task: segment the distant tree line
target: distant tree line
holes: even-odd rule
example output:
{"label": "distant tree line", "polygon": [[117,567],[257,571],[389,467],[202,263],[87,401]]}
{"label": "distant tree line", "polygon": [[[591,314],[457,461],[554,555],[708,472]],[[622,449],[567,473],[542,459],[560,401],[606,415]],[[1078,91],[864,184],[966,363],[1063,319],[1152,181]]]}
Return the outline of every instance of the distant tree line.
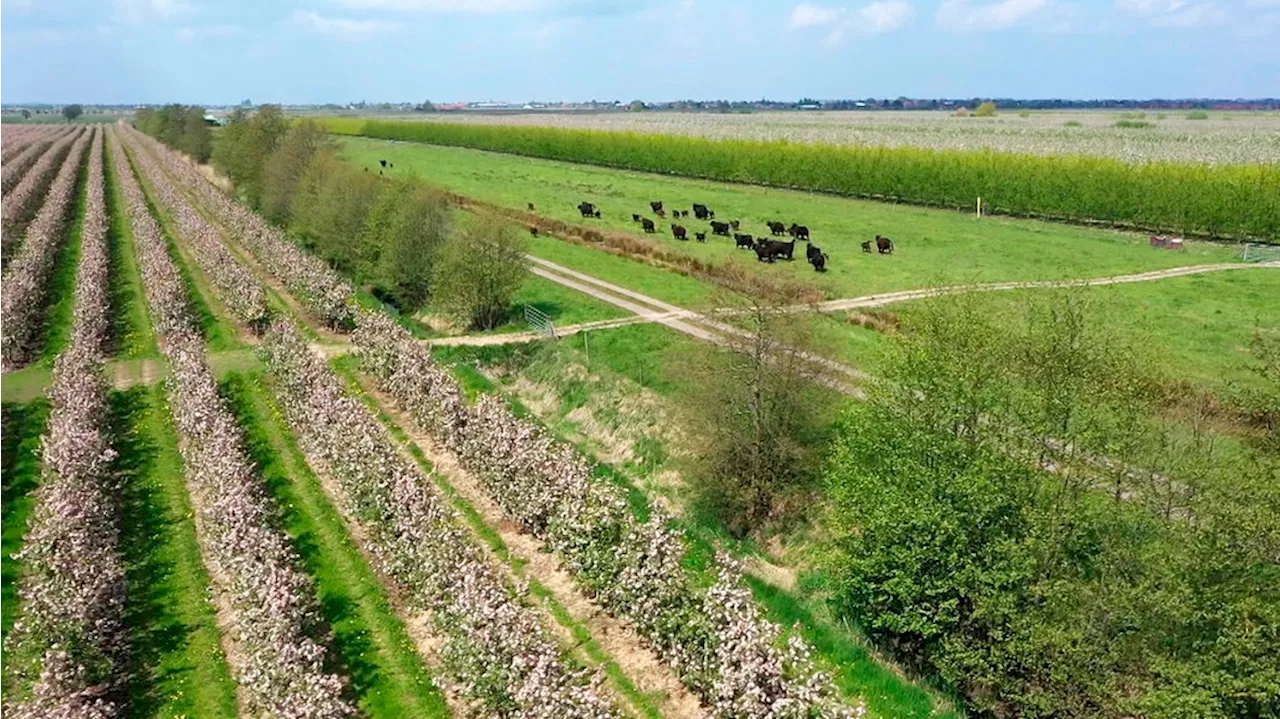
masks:
{"label": "distant tree line", "polygon": [[213,144],[212,130],[205,120],[205,109],[201,107],[170,104],[161,107],[140,109],[135,112],[134,126],[140,131],[153,137],[174,149],[186,154],[198,162],[203,163],[208,161],[211,155]]}
{"label": "distant tree line", "polygon": [[216,168],[231,179],[242,199],[369,292],[409,314],[428,306],[480,330],[494,327],[508,319],[512,298],[526,277],[523,236],[512,225],[487,218],[455,217],[444,196],[419,181],[385,176],[342,160],[325,129],[312,121],[289,122],[278,106],[266,105],[253,112],[237,109],[218,136],[211,157]]}

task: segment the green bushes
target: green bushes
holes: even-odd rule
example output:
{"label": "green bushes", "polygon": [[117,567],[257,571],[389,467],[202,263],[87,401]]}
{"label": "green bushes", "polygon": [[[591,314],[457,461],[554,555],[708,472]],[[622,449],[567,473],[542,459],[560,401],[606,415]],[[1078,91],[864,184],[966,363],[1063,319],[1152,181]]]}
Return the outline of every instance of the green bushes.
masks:
{"label": "green bushes", "polygon": [[1024,308],[1019,317],[995,316],[982,299],[958,298],[934,305],[895,341],[887,373],[896,380],[874,388],[868,404],[850,408],[838,427],[826,479],[831,499],[829,566],[838,615],[862,625],[873,639],[903,662],[938,675],[966,696],[972,709],[991,716],[1205,718],[1277,716],[1280,711],[1280,658],[1272,649],[1280,629],[1280,565],[1275,562],[1276,537],[1280,537],[1280,463],[1264,450],[1242,457],[1225,450],[1202,428],[1151,418],[1155,395],[1144,358],[1098,325],[1096,309],[1069,292]]}
{"label": "green bushes", "polygon": [[1194,110],[1188,113],[1187,118],[1189,120],[1209,120],[1209,113],[1203,110]]}
{"label": "green bushes", "polygon": [[205,110],[199,107],[172,104],[157,108],[141,108],[135,114],[134,125],[138,130],[163,142],[172,148],[186,154],[196,161],[202,163],[207,162],[212,151],[212,133],[204,120]]}
{"label": "green bushes", "polygon": [[440,310],[477,329],[484,330],[495,328],[505,321],[514,296],[526,277],[526,242],[513,225],[495,217],[476,217],[461,236],[443,246],[433,279],[434,300]]}
{"label": "green bushes", "polygon": [[1114,124],[1115,127],[1123,129],[1147,129],[1156,127],[1155,123],[1139,120],[1121,119]]}
{"label": "green bushes", "polygon": [[1280,237],[1280,166],[1220,166],[1159,162],[1134,165],[1107,158],[1076,156],[1034,156],[988,151],[939,151],[906,147],[840,147],[779,141],[718,140],[690,137],[536,127],[510,127],[438,122],[367,121],[357,128],[349,120],[336,124],[322,121],[332,131],[386,139],[416,141],[724,181],[770,185],[849,196],[872,197],[965,210],[981,195],[984,207],[995,213],[1109,223],[1194,235],[1259,238],[1270,241]]}

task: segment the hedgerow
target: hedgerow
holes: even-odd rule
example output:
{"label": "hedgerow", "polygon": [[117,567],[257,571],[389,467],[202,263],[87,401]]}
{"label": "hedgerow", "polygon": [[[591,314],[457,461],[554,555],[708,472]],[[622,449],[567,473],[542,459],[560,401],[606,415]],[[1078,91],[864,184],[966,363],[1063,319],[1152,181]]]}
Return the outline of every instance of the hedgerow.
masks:
{"label": "hedgerow", "polygon": [[472,148],[651,172],[755,184],[968,210],[980,196],[986,212],[1104,223],[1195,235],[1280,240],[1280,165],[1208,165],[1162,162],[1134,165],[1108,158],[1077,156],[1037,156],[989,151],[942,151],[905,147],[861,147],[790,143],[785,141],[719,140],[668,135],[547,128],[369,120],[361,124],[325,121],[332,132]]}

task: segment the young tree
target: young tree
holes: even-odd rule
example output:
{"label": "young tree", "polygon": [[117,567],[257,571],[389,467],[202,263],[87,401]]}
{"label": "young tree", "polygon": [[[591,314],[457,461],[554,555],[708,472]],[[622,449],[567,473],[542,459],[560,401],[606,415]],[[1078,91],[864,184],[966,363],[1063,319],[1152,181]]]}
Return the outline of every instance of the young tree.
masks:
{"label": "young tree", "polygon": [[425,304],[431,291],[432,276],[439,251],[452,233],[451,213],[446,199],[438,193],[416,183],[397,182],[383,192],[378,205],[370,215],[361,243],[377,254],[378,280],[392,300],[401,310],[414,311]]}
{"label": "young tree", "polygon": [[70,104],[63,107],[62,113],[68,122],[72,122],[83,114],[83,107],[79,104]]}
{"label": "young tree", "polygon": [[220,136],[213,150],[214,165],[232,180],[237,189],[253,207],[257,208],[261,201],[263,168],[267,158],[273,153],[279,141],[289,129],[289,122],[278,105],[263,105],[252,114],[238,109]]}
{"label": "young tree", "polygon": [[690,356],[678,362],[676,374],[686,387],[681,405],[689,427],[695,428],[697,465],[695,484],[698,502],[719,517],[731,532],[742,537],[781,517],[804,497],[815,475],[818,441],[839,393],[824,384],[820,365],[812,361],[815,346],[811,316],[783,309],[794,302],[789,293],[778,296],[730,294],[718,304],[737,308],[733,321],[745,330],[726,348],[705,344],[694,345]]}
{"label": "young tree", "polygon": [[208,162],[212,148],[212,132],[204,121],[205,109],[192,106],[185,109],[182,116],[182,126],[180,144],[177,149],[185,153],[198,163]]}
{"label": "young tree", "polygon": [[468,323],[476,329],[491,329],[501,324],[509,312],[514,295],[527,277],[524,234],[507,221],[491,216],[477,216],[464,232],[455,234],[441,249],[433,280],[433,292],[435,303],[442,311]]}
{"label": "young tree", "polygon": [[367,279],[368,269],[362,260],[362,250],[357,240],[365,226],[369,213],[375,205],[384,184],[377,175],[361,171],[344,163],[329,152],[323,152],[315,157],[299,181],[299,189],[291,206],[292,223],[303,239],[340,270],[359,279]]}
{"label": "young tree", "polygon": [[32,115],[31,114],[30,110],[24,108],[21,112],[23,119],[30,119]]}
{"label": "young tree", "polygon": [[332,144],[326,132],[314,120],[304,120],[290,129],[281,140],[264,164],[261,209],[264,215],[277,224],[284,225],[290,221],[290,207],[302,176],[317,154],[331,148]]}

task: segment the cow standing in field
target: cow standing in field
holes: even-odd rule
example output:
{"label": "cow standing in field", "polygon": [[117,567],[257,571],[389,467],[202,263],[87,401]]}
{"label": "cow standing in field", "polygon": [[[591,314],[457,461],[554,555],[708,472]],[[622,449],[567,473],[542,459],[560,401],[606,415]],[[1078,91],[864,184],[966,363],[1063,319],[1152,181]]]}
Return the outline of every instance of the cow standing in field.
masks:
{"label": "cow standing in field", "polygon": [[864,253],[872,253],[872,241],[865,241],[861,243],[861,248]]}
{"label": "cow standing in field", "polygon": [[531,236],[535,238],[539,236],[539,230],[537,226],[531,226],[529,229]]}
{"label": "cow standing in field", "polygon": [[788,232],[795,240],[809,241],[809,230],[807,226],[803,226],[794,223],[788,228]]}
{"label": "cow standing in field", "polygon": [[892,254],[894,247],[894,243],[890,238],[877,234],[875,240],[878,251],[881,254]]}
{"label": "cow standing in field", "polygon": [[664,212],[664,207],[662,201],[652,201],[649,203],[653,212],[661,216]]}
{"label": "cow standing in field", "polygon": [[679,240],[686,241],[688,240],[686,227],[678,225],[673,225],[672,228],[673,237]]}
{"label": "cow standing in field", "polygon": [[727,223],[713,221],[710,223],[713,234],[725,236],[729,236],[730,225]]}
{"label": "cow standing in field", "polygon": [[535,208],[534,203],[529,202],[531,203],[527,203],[527,210],[530,212],[534,212]]}
{"label": "cow standing in field", "polygon": [[596,216],[597,211],[594,205],[591,203],[583,201],[577,207],[583,217],[591,217]]}
{"label": "cow standing in field", "polygon": [[786,226],[783,222],[771,221],[767,223],[772,235],[779,236],[787,233]]}
{"label": "cow standing in field", "polygon": [[789,242],[783,242],[775,240],[769,240],[761,239],[755,246],[755,250],[757,254],[758,261],[771,263],[777,258],[781,257],[790,261],[794,259],[794,248],[796,241],[795,238]]}
{"label": "cow standing in field", "polygon": [[741,249],[752,249],[755,244],[753,238],[750,234],[742,234],[736,233],[733,235],[736,244],[736,248]]}
{"label": "cow standing in field", "polygon": [[695,232],[695,239],[699,242],[706,242],[706,232]]}
{"label": "cow standing in field", "polygon": [[740,229],[740,222],[737,220],[730,220],[729,224],[732,230],[736,231]]}
{"label": "cow standing in field", "polygon": [[829,258],[817,245],[809,244],[806,251],[808,260],[814,268],[816,272],[826,272],[825,266],[826,262]]}
{"label": "cow standing in field", "polygon": [[655,223],[651,220],[647,218],[641,218],[642,227],[645,233],[650,233],[650,234],[655,232]]}
{"label": "cow standing in field", "polygon": [[387,162],[384,158],[379,160],[381,167],[386,168],[387,166]]}
{"label": "cow standing in field", "polygon": [[633,222],[637,223],[641,222],[641,218],[639,214],[633,212],[632,216]]}
{"label": "cow standing in field", "polygon": [[714,211],[710,210],[707,206],[695,203],[692,206],[694,213],[696,219],[705,220],[714,219],[715,215]]}

